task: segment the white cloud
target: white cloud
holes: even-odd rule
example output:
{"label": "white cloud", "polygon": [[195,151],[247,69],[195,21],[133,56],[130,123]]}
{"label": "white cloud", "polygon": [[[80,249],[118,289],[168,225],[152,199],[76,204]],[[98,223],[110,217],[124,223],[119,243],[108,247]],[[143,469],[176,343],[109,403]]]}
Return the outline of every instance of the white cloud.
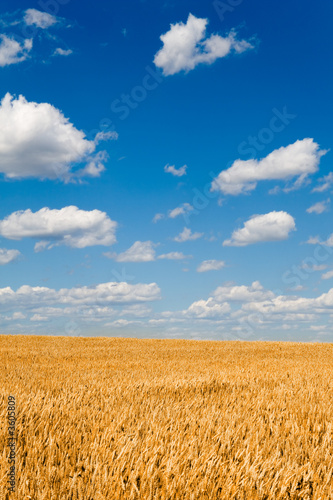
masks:
{"label": "white cloud", "polygon": [[120,313],[121,316],[126,316],[126,315],[130,316],[139,317],[146,317],[152,314],[152,310],[151,307],[148,307],[142,304],[133,304],[135,305],[130,305],[124,308]]}
{"label": "white cloud", "polygon": [[310,258],[311,265],[306,259],[303,261],[302,262],[301,269],[303,269],[307,270],[311,272],[321,271],[326,269],[327,267],[327,265],[323,264],[319,265],[315,264],[314,265]]}
{"label": "white cloud", "polygon": [[155,223],[164,218],[164,214],[160,213],[157,213],[154,217],[152,221]]}
{"label": "white cloud", "polygon": [[230,168],[221,172],[218,176],[212,183],[211,191],[219,191],[225,194],[236,195],[246,193],[255,189],[259,181],[281,179],[285,180],[297,177],[294,184],[294,188],[300,187],[305,181],[309,175],[315,173],[318,169],[320,159],[327,151],[319,150],[319,145],[310,138],[307,138],[273,151],[266,157],[260,160],[253,159],[247,160],[236,160]]}
{"label": "white cloud", "polygon": [[[333,312],[333,288],[327,293],[315,298],[306,298],[294,296],[277,295],[272,291],[264,289],[260,282],[256,281],[249,286],[240,286],[230,283],[216,289],[207,300],[198,300],[192,303],[188,309],[180,311],[165,311],[159,315],[169,321],[182,321],[192,319],[211,321],[218,328],[221,324],[222,328],[227,328],[229,332],[236,332],[237,338],[247,339],[255,334],[261,328],[281,329],[281,324],[292,323],[284,328],[299,328],[296,322],[310,323],[312,326],[321,315]],[[307,327],[302,325],[302,330]],[[307,313],[310,309],[311,314]]]}
{"label": "white cloud", "polygon": [[36,321],[38,322],[43,321],[47,321],[48,319],[48,317],[47,316],[43,316],[39,314],[34,314],[30,319],[30,321]]}
{"label": "white cloud", "polygon": [[193,303],[191,305],[187,310],[183,311],[184,316],[194,317],[200,319],[209,319],[218,318],[223,316],[231,310],[229,303],[223,303],[221,304],[216,302],[212,297],[207,300],[200,300]]}
{"label": "white cloud", "polygon": [[325,200],[327,201],[318,202],[313,205],[306,210],[306,212],[312,214],[310,213],[320,214],[328,210],[330,202],[330,199]]}
{"label": "white cloud", "polygon": [[66,56],[68,56],[74,53],[73,52],[71,49],[65,49],[67,50],[60,48],[56,48],[53,55]]}
{"label": "white cloud", "polygon": [[163,254],[158,256],[158,259],[177,260],[181,260],[191,258],[193,257],[190,255],[185,255],[181,252],[169,252],[171,253]]}
{"label": "white cloud", "polygon": [[213,293],[213,297],[217,302],[221,303],[227,301],[236,301],[242,302],[257,301],[261,301],[271,299],[275,296],[274,293],[268,290],[265,290],[259,281],[255,281],[249,286],[242,285],[240,286],[231,284],[222,286],[217,288]]}
{"label": "white cloud", "polygon": [[184,215],[194,210],[192,206],[188,203],[184,203],[184,204],[169,211],[168,213],[168,217],[171,218],[175,218],[179,216],[180,215]]}
{"label": "white cloud", "polygon": [[166,165],[164,168],[164,172],[169,173],[170,173],[174,176],[181,177],[185,175],[186,175],[187,165],[184,165],[178,169],[175,168],[175,166]]}
{"label": "white cloud", "polygon": [[316,244],[324,245],[328,247],[333,247],[333,234],[331,234],[326,241],[321,241],[319,237],[318,236],[314,237],[310,237],[306,243],[309,244],[318,245]]}
{"label": "white cloud", "polygon": [[208,19],[202,18],[197,18],[190,13],[186,24],[181,22],[171,25],[170,30],[164,34],[160,36],[163,46],[156,54],[154,58],[154,64],[163,70],[163,74],[166,76],[175,74],[181,71],[187,72],[194,69],[199,63],[211,64],[218,59],[226,56],[233,51],[238,54],[254,47],[250,42],[243,40],[237,40],[235,31],[232,31],[225,37],[214,34],[209,37],[206,36],[206,27],[208,23]]}
{"label": "white cloud", "polygon": [[322,274],[321,278],[324,280],[325,280],[333,278],[333,270],[327,272],[323,274]]}
{"label": "white cloud", "polygon": [[38,10],[34,9],[27,9],[25,13],[24,20],[25,22],[28,26],[33,25],[42,29],[46,29],[53,25],[57,23],[57,18],[54,16],[46,12],[42,12]]}
{"label": "white cloud", "polygon": [[82,306],[87,305],[92,306],[96,306],[139,303],[158,300],[160,299],[160,290],[156,283],[144,284],[129,284],[125,282],[109,282],[91,286],[85,286],[68,289],[64,288],[57,291],[46,287],[32,287],[28,285],[21,286],[17,291],[13,291],[10,287],[0,289],[0,305],[4,307],[26,308],[58,305],[65,306]]}
{"label": "white cloud", "polygon": [[204,260],[197,268],[197,272],[205,272],[215,270],[219,270],[225,267],[225,262],[220,260]]}
{"label": "white cloud", "polygon": [[192,233],[190,228],[185,227],[183,231],[177,236],[173,239],[175,240],[173,241],[180,242],[192,241],[202,237],[204,233],[200,233],[198,232]]}
{"label": "white cloud", "polygon": [[288,213],[282,211],[278,212],[274,211],[267,214],[252,216],[249,220],[244,223],[244,227],[234,231],[230,239],[223,242],[223,246],[244,246],[260,242],[277,241],[284,240],[288,238],[290,232],[296,229],[294,218]]}
{"label": "white cloud", "polygon": [[[43,179],[53,179],[60,178],[66,181],[87,175],[97,177],[103,169],[107,156],[105,152],[95,153],[96,142],[87,140],[83,132],[75,128],[59,110],[47,103],[28,102],[22,95],[16,98],[7,93],[0,103],[0,172],[10,179],[31,177]],[[84,162],[87,166],[73,172],[71,168]],[[114,135],[107,138],[115,138],[118,136]]]}
{"label": "white cloud", "polygon": [[318,236],[314,237],[309,237],[309,238],[306,243],[309,244],[317,245],[318,244],[323,244],[325,243],[321,242]]}
{"label": "white cloud", "polygon": [[316,298],[309,298],[290,296],[283,296],[283,295],[275,297],[270,300],[258,302],[259,301],[254,301],[243,306],[243,309],[249,311],[249,310],[256,311],[268,316],[271,313],[280,313],[287,312],[298,313],[312,311],[312,312],[321,314],[333,310],[333,288],[328,291],[329,292],[323,294]]}
{"label": "white cloud", "polygon": [[12,315],[12,319],[15,320],[25,319],[26,318],[26,314],[25,316],[22,312],[14,312]]}
{"label": "white cloud", "polygon": [[32,48],[33,43],[32,39],[27,39],[21,44],[14,39],[6,36],[7,35],[0,35],[0,67],[3,67],[21,62],[27,59]]}
{"label": "white cloud", "polygon": [[0,265],[5,265],[13,261],[19,257],[21,255],[19,251],[17,250],[12,249],[10,250],[2,248],[0,248]]}
{"label": "white cloud", "polygon": [[154,247],[157,245],[150,241],[142,242],[137,240],[129,249],[122,253],[118,254],[111,254],[106,256],[113,258],[118,262],[147,262],[154,261],[156,252],[155,253]]}
{"label": "white cloud", "polygon": [[333,184],[333,172],[330,172],[328,175],[323,177],[318,180],[319,184],[319,185],[315,187],[312,191],[312,193],[317,192],[323,192],[331,188]]}
{"label": "white cloud", "polygon": [[30,209],[23,211],[18,211],[11,214],[4,219],[0,221],[0,235],[8,239],[15,240],[20,240],[23,238],[32,238],[40,240],[35,246],[36,251],[60,245],[65,245],[76,248],[84,248],[88,246],[99,245],[109,246],[116,242],[115,234],[117,223],[111,220],[106,213],[98,210],[87,211],[81,210],[74,206],[69,206],[58,210],[45,207],[34,213]]}

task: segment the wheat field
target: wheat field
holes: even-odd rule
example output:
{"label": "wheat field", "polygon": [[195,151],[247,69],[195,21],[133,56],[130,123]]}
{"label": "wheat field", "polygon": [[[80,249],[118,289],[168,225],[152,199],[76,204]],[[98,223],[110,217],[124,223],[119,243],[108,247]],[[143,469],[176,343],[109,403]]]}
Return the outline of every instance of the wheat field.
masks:
{"label": "wheat field", "polygon": [[[1,499],[34,500],[207,499],[309,499],[333,499],[333,443],[332,439],[333,407],[332,373],[333,345],[267,342],[235,342],[20,336],[0,336],[1,368],[1,418],[0,481]],[[6,412],[8,395],[14,395],[16,402],[16,492],[10,493],[7,486],[8,457]]]}

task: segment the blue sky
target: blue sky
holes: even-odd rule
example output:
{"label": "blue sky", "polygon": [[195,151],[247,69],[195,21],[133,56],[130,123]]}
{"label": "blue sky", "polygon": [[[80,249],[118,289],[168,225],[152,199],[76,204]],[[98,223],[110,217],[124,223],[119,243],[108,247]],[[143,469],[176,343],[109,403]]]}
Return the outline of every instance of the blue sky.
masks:
{"label": "blue sky", "polygon": [[312,2],[214,1],[162,1],[92,2],[72,0],[2,1],[0,16],[0,200],[0,319],[2,332],[71,335],[97,335],[213,339],[244,339],[332,341],[333,301],[333,243],[331,215],[333,181],[331,144],[332,70],[329,32],[332,7],[328,1],[315,8]]}

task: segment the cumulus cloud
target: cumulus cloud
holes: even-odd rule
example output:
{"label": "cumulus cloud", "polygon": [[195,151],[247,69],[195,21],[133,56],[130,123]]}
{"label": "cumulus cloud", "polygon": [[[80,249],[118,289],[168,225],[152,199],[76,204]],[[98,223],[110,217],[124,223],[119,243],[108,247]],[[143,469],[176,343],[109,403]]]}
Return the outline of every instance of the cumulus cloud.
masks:
{"label": "cumulus cloud", "polygon": [[118,262],[147,262],[154,261],[156,253],[154,247],[157,245],[150,241],[143,242],[141,241],[136,241],[129,249],[122,253],[118,254],[115,253],[111,254],[105,254],[107,257],[112,258]]}
{"label": "cumulus cloud", "polygon": [[264,289],[264,288],[259,281],[254,281],[250,286],[229,284],[219,287],[214,291],[212,295],[214,299],[218,302],[233,301],[239,302],[260,301],[271,299],[275,296],[273,292]]}
{"label": "cumulus cloud", "polygon": [[230,312],[231,308],[228,303],[217,303],[212,297],[207,300],[200,300],[193,303],[191,305],[187,310],[183,311],[184,316],[194,317],[200,319],[209,319],[218,318],[225,315],[226,313]]}
{"label": "cumulus cloud", "polygon": [[204,272],[216,270],[219,270],[225,267],[225,262],[221,260],[204,260],[197,268],[197,272]]}
{"label": "cumulus cloud", "polygon": [[[0,104],[0,172],[10,179],[21,178],[60,179],[68,181],[78,177],[89,176],[96,177],[105,169],[104,164],[107,158],[106,152],[101,151],[95,154],[96,142],[87,140],[83,132],[75,128],[61,112],[50,104],[29,102],[22,96],[15,98],[7,92]],[[85,167],[73,172],[73,167],[81,165],[85,163]],[[103,138],[116,139],[118,135],[114,134]]]}
{"label": "cumulus cloud", "polygon": [[221,172],[213,181],[211,187],[212,191],[219,191],[224,194],[235,195],[247,193],[255,189],[259,181],[272,180],[286,180],[297,177],[293,188],[301,187],[309,175],[315,173],[318,169],[320,159],[327,151],[319,150],[319,145],[310,138],[306,138],[284,147],[275,150],[266,157],[260,160],[253,159],[247,160],[236,160],[230,168]]}
{"label": "cumulus cloud", "polygon": [[244,223],[244,227],[234,231],[230,239],[224,241],[222,246],[244,246],[260,242],[277,241],[284,240],[288,238],[290,232],[296,229],[294,218],[288,213],[282,211],[278,212],[274,211],[267,214],[252,216],[249,220]]}
{"label": "cumulus cloud", "polygon": [[160,299],[160,290],[156,283],[144,284],[129,284],[125,282],[109,282],[91,286],[76,287],[69,289],[64,288],[59,290],[52,289],[45,287],[32,287],[28,285],[21,286],[16,292],[9,287],[0,289],[0,305],[3,307],[27,308],[58,305],[65,306],[74,306],[95,305],[99,306],[123,304],[131,304],[152,301]]}
{"label": "cumulus cloud", "polygon": [[200,63],[211,64],[219,58],[223,58],[232,52],[237,53],[241,53],[254,47],[249,41],[237,39],[236,32],[233,30],[225,37],[215,34],[208,37],[206,33],[206,27],[208,23],[208,19],[202,18],[197,18],[190,13],[186,24],[182,23],[171,24],[169,31],[159,37],[164,45],[156,54],[154,58],[154,64],[163,70],[163,74],[167,76],[175,74],[181,71],[187,72],[194,69]]}
{"label": "cumulus cloud", "polygon": [[185,255],[181,252],[169,252],[171,253],[163,254],[158,256],[158,259],[177,260],[181,260],[189,258],[193,258],[192,257],[191,255]]}
{"label": "cumulus cloud", "polygon": [[8,37],[5,35],[0,35],[0,67],[3,67],[21,62],[27,59],[32,48],[33,43],[32,39],[27,39],[22,43],[17,42],[14,38]]}
{"label": "cumulus cloud", "polygon": [[38,10],[34,9],[27,9],[25,12],[24,20],[27,26],[33,25],[37,27],[42,29],[46,29],[53,25],[57,23],[57,18],[54,16],[46,12],[42,12]]}
{"label": "cumulus cloud", "polygon": [[175,168],[175,166],[171,166],[167,164],[164,168],[164,172],[169,173],[170,173],[174,176],[179,177],[185,176],[187,172],[187,165],[184,165],[178,169]]}
{"label": "cumulus cloud", "polygon": [[71,49],[68,49],[56,48],[53,55],[58,56],[56,55],[63,56],[68,56],[74,53],[73,52]]}
{"label": "cumulus cloud", "polygon": [[183,231],[177,236],[174,239],[174,241],[178,242],[182,242],[191,241],[198,239],[202,237],[204,233],[200,233],[198,232],[192,233],[191,229],[186,227],[185,227]]}
{"label": "cumulus cloud", "polygon": [[306,212],[312,214],[310,213],[320,214],[329,210],[330,199],[325,200],[327,201],[318,202],[313,205],[306,210]]}
{"label": "cumulus cloud", "polygon": [[328,291],[329,292],[323,294],[316,298],[309,298],[290,296],[284,296],[282,295],[274,297],[270,300],[262,301],[254,301],[243,306],[244,311],[257,311],[265,315],[287,312],[285,313],[306,313],[309,311],[320,314],[332,311],[333,309],[333,288]]}
{"label": "cumulus cloud", "polygon": [[[292,322],[284,328],[299,327],[295,322],[307,322],[313,324],[322,314],[333,313],[333,289],[315,298],[306,298],[294,296],[280,295],[264,288],[258,280],[249,285],[236,285],[230,282],[218,288],[206,299],[198,300],[192,303],[189,308],[178,312],[165,311],[160,316],[168,321],[188,321],[189,319],[210,321],[216,325],[226,326],[230,332],[237,332],[236,337],[245,339],[252,335],[262,327],[280,328],[283,323]],[[307,313],[310,309],[311,314]]]}
{"label": "cumulus cloud", "polygon": [[98,210],[87,211],[81,210],[74,206],[69,206],[58,210],[45,207],[34,213],[30,209],[23,211],[18,211],[11,214],[4,219],[0,221],[0,235],[8,239],[15,240],[20,240],[23,238],[32,238],[40,240],[35,246],[35,250],[38,251],[60,245],[66,245],[75,248],[83,248],[95,245],[102,245],[109,246],[116,242],[115,234],[117,223],[111,220],[106,213]]}
{"label": "cumulus cloud", "polygon": [[9,249],[0,248],[0,265],[5,265],[15,260],[21,255],[19,251],[17,250],[12,249],[8,250]]}
{"label": "cumulus cloud", "polygon": [[333,185],[333,172],[330,172],[328,175],[323,177],[318,180],[319,184],[319,185],[314,188],[313,187],[312,193],[317,192],[322,192],[326,191],[332,187]]}

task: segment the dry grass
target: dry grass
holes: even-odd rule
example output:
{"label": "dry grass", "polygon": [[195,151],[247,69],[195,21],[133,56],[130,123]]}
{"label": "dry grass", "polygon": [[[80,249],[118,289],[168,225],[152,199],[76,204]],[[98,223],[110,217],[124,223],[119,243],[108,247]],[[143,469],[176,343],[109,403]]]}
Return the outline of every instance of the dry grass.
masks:
{"label": "dry grass", "polygon": [[[333,344],[216,342],[90,338],[0,336],[1,365],[0,372],[1,397],[0,482],[1,498],[30,499],[34,500],[209,499],[309,499],[333,499],[333,443],[332,439],[333,401],[332,378]],[[8,394],[15,395],[17,403],[17,494],[9,496],[6,492],[7,450],[4,445],[7,431],[6,408]]]}

